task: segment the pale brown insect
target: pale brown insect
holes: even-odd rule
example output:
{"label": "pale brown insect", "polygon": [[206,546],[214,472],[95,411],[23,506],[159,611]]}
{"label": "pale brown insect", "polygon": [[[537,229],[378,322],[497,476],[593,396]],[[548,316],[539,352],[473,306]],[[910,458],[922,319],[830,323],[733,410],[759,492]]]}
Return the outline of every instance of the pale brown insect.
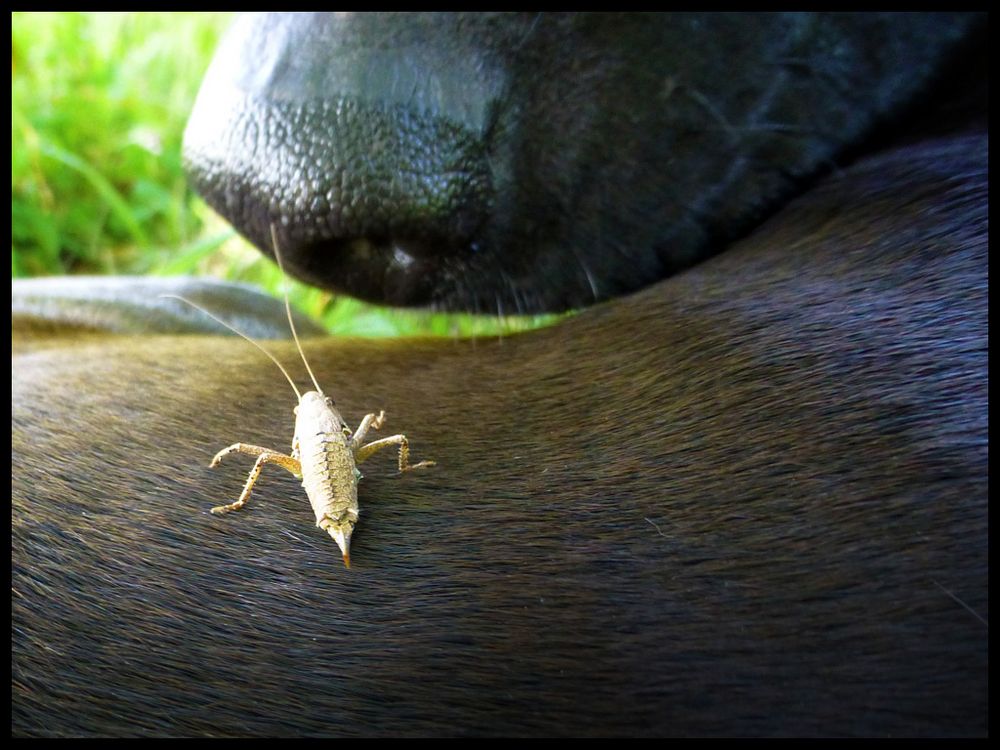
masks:
{"label": "pale brown insect", "polygon": [[[316,390],[301,395],[285,369],[275,357],[254,341],[200,306],[182,297],[169,295],[194,307],[242,337],[266,354],[281,370],[296,393],[298,403],[294,410],[296,420],[291,456],[261,447],[237,442],[217,453],[209,466],[214,468],[229,453],[244,453],[257,457],[239,499],[232,503],[211,508],[212,514],[224,514],[244,507],[265,463],[277,464],[301,479],[315,514],[317,526],[326,530],[341,549],[345,566],[350,567],[350,540],[359,516],[357,493],[358,482],[362,477],[356,466],[376,452],[391,445],[399,445],[398,465],[400,473],[436,465],[432,460],[410,465],[408,439],[401,433],[362,445],[369,429],[379,429],[385,421],[384,411],[366,414],[354,434],[334,406],[334,401],[323,393],[305,357],[295,329],[286,292],[285,297],[286,312],[295,343]],[[271,229],[276,258],[283,272],[273,224]]]}

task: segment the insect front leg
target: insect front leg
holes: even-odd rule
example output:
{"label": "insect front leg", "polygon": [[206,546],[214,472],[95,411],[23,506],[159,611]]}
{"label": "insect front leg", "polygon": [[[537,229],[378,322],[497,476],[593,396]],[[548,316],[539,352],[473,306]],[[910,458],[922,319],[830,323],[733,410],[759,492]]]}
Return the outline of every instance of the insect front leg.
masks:
{"label": "insect front leg", "polygon": [[409,450],[407,438],[401,434],[396,435],[377,440],[355,450],[355,463],[361,463],[376,452],[391,445],[399,445],[399,471],[404,472],[436,465],[436,461],[426,460],[413,465],[409,464]]}
{"label": "insect front leg", "polygon": [[274,463],[281,466],[296,476],[301,477],[301,467],[299,461],[292,457],[262,447],[246,444],[236,443],[216,454],[210,465],[211,469],[219,464],[224,456],[234,452],[244,453],[257,456],[257,460],[251,470],[244,488],[238,500],[231,504],[213,507],[210,511],[214,514],[224,514],[241,508],[245,505],[265,463]]}

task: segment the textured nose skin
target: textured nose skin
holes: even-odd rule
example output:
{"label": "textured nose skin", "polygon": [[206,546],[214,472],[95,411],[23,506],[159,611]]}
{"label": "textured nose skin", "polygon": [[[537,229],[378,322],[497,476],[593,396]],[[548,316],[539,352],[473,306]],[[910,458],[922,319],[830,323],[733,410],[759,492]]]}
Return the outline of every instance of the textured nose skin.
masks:
{"label": "textured nose skin", "polygon": [[261,249],[270,252],[270,224],[276,224],[284,258],[291,271],[308,282],[371,299],[399,304],[425,304],[431,300],[442,256],[472,252],[474,234],[490,207],[491,179],[480,133],[488,126],[489,104],[498,83],[466,50],[456,55],[419,43],[419,23],[411,34],[374,47],[350,17],[290,13],[283,16],[244,16],[232,27],[207,74],[185,133],[185,159],[190,178],[212,207]]}
{"label": "textured nose skin", "polygon": [[271,252],[269,226],[273,221],[290,273],[319,286],[383,303],[494,313],[557,311],[594,304],[676,274],[727,248],[835,165],[849,162],[881,128],[900,128],[970,34],[985,33],[986,16],[959,14],[472,14],[272,14],[241,18],[216,54],[186,133],[186,154],[193,183],[210,203],[265,252]]}

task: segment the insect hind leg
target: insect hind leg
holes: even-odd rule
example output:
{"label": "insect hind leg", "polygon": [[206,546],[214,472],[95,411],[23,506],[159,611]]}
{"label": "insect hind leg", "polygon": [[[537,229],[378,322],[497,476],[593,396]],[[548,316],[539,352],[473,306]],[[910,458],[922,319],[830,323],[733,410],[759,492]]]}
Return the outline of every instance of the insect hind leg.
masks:
{"label": "insect hind leg", "polygon": [[281,466],[296,476],[301,476],[301,467],[299,461],[292,457],[272,451],[268,449],[246,444],[237,443],[219,452],[214,458],[210,466],[214,467],[218,465],[222,457],[232,452],[239,452],[258,456],[251,470],[244,488],[237,502],[211,508],[211,513],[221,515],[242,508],[246,503],[265,463],[274,463]]}
{"label": "insect hind leg", "polygon": [[235,443],[220,451],[214,456],[210,464],[210,468],[214,468],[219,465],[222,459],[231,453],[237,452],[255,456],[259,456],[266,453],[276,453],[273,450],[266,448],[249,444],[239,443]]}
{"label": "insect hind leg", "polygon": [[425,460],[413,465],[409,464],[409,450],[407,438],[401,434],[391,436],[377,440],[357,449],[355,453],[355,462],[361,463],[376,452],[391,445],[399,445],[399,471],[404,472],[420,468],[424,468],[436,465],[436,461]]}

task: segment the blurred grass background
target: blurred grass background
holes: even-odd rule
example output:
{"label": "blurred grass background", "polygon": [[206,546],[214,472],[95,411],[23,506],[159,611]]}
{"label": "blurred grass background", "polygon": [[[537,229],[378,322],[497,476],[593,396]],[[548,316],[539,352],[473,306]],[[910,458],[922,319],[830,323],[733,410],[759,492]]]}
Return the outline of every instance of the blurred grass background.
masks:
{"label": "blurred grass background", "polygon": [[[34,13],[12,12],[12,278],[64,274],[171,275],[209,276],[254,284],[280,298],[283,283],[279,271],[202,202],[185,182],[181,154],[183,130],[201,80],[220,36],[231,20],[232,13]],[[292,303],[336,334],[372,336],[437,335],[494,335],[545,325],[555,317],[501,318],[383,309],[288,281]]]}

